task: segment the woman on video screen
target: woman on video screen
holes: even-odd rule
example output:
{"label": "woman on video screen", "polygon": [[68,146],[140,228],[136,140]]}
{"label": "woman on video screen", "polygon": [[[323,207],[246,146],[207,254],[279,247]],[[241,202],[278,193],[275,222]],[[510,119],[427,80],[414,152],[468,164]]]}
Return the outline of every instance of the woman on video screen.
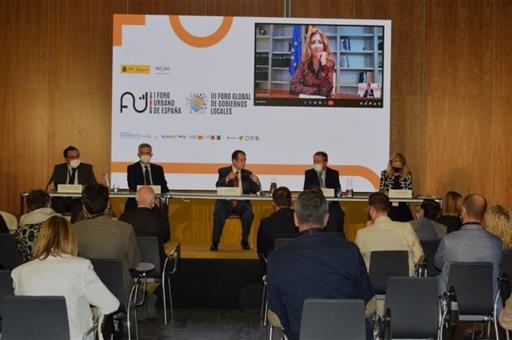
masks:
{"label": "woman on video screen", "polygon": [[293,94],[317,95],[327,97],[334,95],[335,89],[335,77],[334,62],[327,38],[323,32],[318,28],[314,28],[309,30],[304,48],[304,53],[302,61],[295,73],[291,81],[290,88],[290,92]]}

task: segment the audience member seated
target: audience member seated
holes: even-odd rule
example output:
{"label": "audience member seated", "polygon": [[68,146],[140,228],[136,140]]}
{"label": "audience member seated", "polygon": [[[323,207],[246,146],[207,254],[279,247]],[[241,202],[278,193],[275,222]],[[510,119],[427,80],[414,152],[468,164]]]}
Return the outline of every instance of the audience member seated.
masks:
{"label": "audience member seated", "polygon": [[257,237],[257,242],[258,254],[268,260],[269,253],[273,250],[275,240],[279,238],[293,238],[297,237],[299,233],[294,221],[294,212],[291,208],[291,191],[286,187],[279,187],[272,194],[274,212],[268,217],[261,219]]}
{"label": "audience member seated", "polygon": [[128,223],[132,225],[136,236],[155,236],[159,239],[162,264],[166,257],[164,249],[164,245],[170,238],[170,233],[168,217],[163,214],[160,209],[155,209],[155,192],[150,186],[142,186],[137,191],[136,197],[137,209],[130,211],[126,211],[121,215],[120,220]]}
{"label": "audience member seated", "polygon": [[421,241],[425,241],[438,240],[445,236],[447,232],[447,228],[446,226],[435,221],[436,218],[439,217],[440,208],[438,203],[432,199],[425,199],[421,204],[416,215],[417,219],[410,222],[418,237]]}
{"label": "audience member seated", "polygon": [[503,251],[510,252],[512,248],[512,214],[510,210],[500,205],[493,206],[485,213],[483,223],[483,229],[496,236],[502,241]]}
{"label": "audience member seated", "polygon": [[9,230],[6,223],[5,222],[5,221],[1,215],[0,216],[0,233],[7,233],[8,235],[9,231]]}
{"label": "audience member seated", "polygon": [[388,216],[390,206],[390,202],[388,196],[380,191],[369,195],[368,208],[369,220],[366,227],[358,231],[355,242],[359,248],[365,261],[368,270],[371,252],[376,251],[391,251],[393,250],[408,251],[409,255],[409,273],[412,277],[415,272],[415,265],[419,263],[423,260],[424,256],[423,250],[416,234],[410,223],[392,221]]}
{"label": "audience member seated", "polygon": [[299,339],[300,327],[303,303],[306,298],[342,299],[363,299],[367,305],[367,316],[374,313],[375,305],[371,283],[359,250],[353,243],[346,240],[339,235],[323,232],[328,219],[328,204],[322,193],[314,190],[307,190],[300,194],[296,201],[294,218],[301,235],[290,243],[272,252],[269,257],[267,278],[268,286],[269,320],[274,325],[281,324],[289,340]]}
{"label": "audience member seated", "polygon": [[[502,257],[502,241],[497,237],[482,229],[481,223],[487,208],[487,201],[482,195],[474,193],[464,197],[461,213],[463,224],[460,230],[451,233],[445,236],[441,241],[435,256],[435,264],[438,269],[442,270],[439,279],[439,294],[446,292],[450,263],[455,262],[489,262],[493,263],[493,277],[497,278]],[[493,291],[495,296],[497,290],[497,280],[493,280]]]}
{"label": "audience member seated", "polygon": [[462,203],[462,197],[459,193],[452,191],[448,191],[445,195],[443,199],[443,204],[441,216],[437,220],[439,223],[444,224],[447,228],[447,233],[459,230],[462,225],[461,215]]}
{"label": "audience member seated", "polygon": [[509,331],[512,330],[512,296],[506,300],[505,308],[504,306],[503,310],[500,312],[499,317],[499,322],[500,324],[504,329]]}
{"label": "audience member seated", "polygon": [[28,194],[27,203],[29,213],[22,215],[19,221],[19,226],[15,234],[17,242],[17,248],[24,262],[26,262],[32,259],[33,246],[37,238],[42,224],[51,217],[58,214],[50,207],[51,203],[51,199],[48,193],[42,190],[33,190]]}
{"label": "audience member seated", "polygon": [[[79,150],[73,146],[68,146],[63,152],[65,163],[57,164],[55,166],[50,179],[47,185],[47,191],[53,191],[58,189],[58,185],[65,184],[88,185],[86,184],[96,183],[96,179],[93,170],[93,165],[81,162]],[[59,213],[70,213],[72,224],[76,221],[81,210],[80,198],[64,197],[55,197],[52,201],[52,208]]]}
{"label": "audience member seated", "polygon": [[[335,194],[341,191],[340,178],[339,180],[340,175],[338,171],[327,166],[328,164],[328,154],[323,151],[317,151],[313,156],[313,168],[305,171],[303,190],[314,188],[332,188]],[[340,233],[344,236],[344,224],[345,214],[338,201],[333,201],[329,203],[329,219],[325,228],[325,232],[336,232]]]}
{"label": "audience member seated", "polygon": [[75,223],[72,227],[77,239],[79,252],[80,256],[87,258],[95,258],[118,259],[122,262],[124,273],[125,296],[128,297],[132,284],[132,280],[129,269],[134,268],[140,263],[140,256],[133,227],[129,224],[125,222],[114,220],[106,213],[109,207],[109,192],[107,187],[101,184],[89,184],[83,189],[82,198],[83,211],[86,219]]}
{"label": "audience member seated", "polygon": [[[70,332],[70,339],[80,339],[93,324],[93,317],[90,305],[97,308],[100,314],[106,315],[118,310],[119,302],[100,280],[94,271],[90,261],[76,256],[78,251],[76,240],[66,219],[60,216],[53,216],[42,225],[39,233],[38,240],[34,248],[34,260],[24,264],[14,269],[11,275],[13,279],[14,291],[16,295],[45,296],[64,296],[66,302]],[[30,320],[27,320],[27,327],[30,327]]]}

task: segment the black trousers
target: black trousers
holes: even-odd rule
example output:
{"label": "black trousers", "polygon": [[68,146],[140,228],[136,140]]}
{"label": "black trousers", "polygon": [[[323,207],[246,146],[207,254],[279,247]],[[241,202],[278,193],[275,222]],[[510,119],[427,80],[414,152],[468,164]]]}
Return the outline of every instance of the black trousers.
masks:
{"label": "black trousers", "polygon": [[345,238],[344,227],[344,220],[345,214],[339,203],[340,202],[329,202],[329,216],[325,230],[327,232],[332,232],[341,233]]}
{"label": "black trousers", "polygon": [[223,230],[226,218],[231,215],[236,215],[240,216],[242,227],[242,240],[247,242],[250,232],[251,225],[254,218],[250,201],[238,201],[237,205],[233,208],[228,200],[217,200],[215,204],[213,229],[212,238],[212,243],[219,243]]}
{"label": "black trousers", "polygon": [[82,210],[81,200],[80,198],[62,197],[53,197],[51,205],[54,211],[61,214],[71,213],[71,223],[75,223],[79,215]]}

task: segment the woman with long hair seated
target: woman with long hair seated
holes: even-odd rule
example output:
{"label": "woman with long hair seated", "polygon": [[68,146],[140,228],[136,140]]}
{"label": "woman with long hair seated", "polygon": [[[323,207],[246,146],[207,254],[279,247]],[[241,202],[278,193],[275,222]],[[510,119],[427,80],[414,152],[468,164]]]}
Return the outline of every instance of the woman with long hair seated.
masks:
{"label": "woman with long hair seated", "polygon": [[512,212],[508,209],[500,205],[494,205],[485,213],[483,223],[483,228],[490,233],[496,235],[502,242],[503,246],[503,250],[509,252],[512,250]]}
{"label": "woman with long hair seated", "polygon": [[462,195],[457,192],[453,191],[448,191],[443,198],[442,211],[441,216],[437,220],[439,223],[444,224],[447,228],[447,233],[459,230],[462,226],[461,213],[463,202]]}
{"label": "woman with long hair seated", "polygon": [[[97,307],[100,313],[105,315],[112,313],[118,309],[119,301],[106,287],[97,276],[89,260],[77,257],[78,251],[77,243],[67,220],[60,216],[53,216],[42,225],[33,251],[33,260],[13,269],[12,274],[15,295],[46,296],[64,296],[66,302],[71,339],[80,339],[93,324],[93,317],[90,305]],[[27,320],[27,326],[30,327],[30,320]]]}
{"label": "woman with long hair seated", "polygon": [[[387,193],[392,189],[403,189],[412,190],[413,186],[412,174],[408,167],[407,161],[405,157],[402,153],[395,153],[389,160],[387,168],[381,172],[379,191]],[[388,214],[392,220],[406,222],[413,220],[412,214],[408,204],[404,202],[401,202],[396,205],[394,203]]]}

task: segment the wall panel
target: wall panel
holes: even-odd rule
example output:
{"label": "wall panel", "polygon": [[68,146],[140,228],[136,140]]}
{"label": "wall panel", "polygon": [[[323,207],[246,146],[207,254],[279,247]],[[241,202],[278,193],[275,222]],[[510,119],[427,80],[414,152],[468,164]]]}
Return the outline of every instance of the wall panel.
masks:
{"label": "wall panel", "polygon": [[[473,191],[481,191],[489,197],[490,203],[502,203],[512,207],[511,171],[512,119],[510,113],[512,101],[512,27],[509,19],[512,15],[512,2],[508,0],[324,0],[316,1],[294,0],[291,7],[293,16],[301,17],[375,18],[392,20],[391,152],[402,151],[408,158],[414,174],[416,192],[439,195],[452,188],[464,194]],[[117,13],[211,15],[242,15],[281,16],[284,12],[283,2],[267,0],[194,0],[188,1],[168,0],[2,0],[0,4],[0,108],[0,141],[4,147],[0,149],[0,209],[18,212],[18,192],[44,186],[54,164],[61,161],[61,151],[66,145],[75,144],[81,149],[83,161],[94,163],[97,177],[109,172],[110,154],[110,134],[112,31],[112,14]]]}

